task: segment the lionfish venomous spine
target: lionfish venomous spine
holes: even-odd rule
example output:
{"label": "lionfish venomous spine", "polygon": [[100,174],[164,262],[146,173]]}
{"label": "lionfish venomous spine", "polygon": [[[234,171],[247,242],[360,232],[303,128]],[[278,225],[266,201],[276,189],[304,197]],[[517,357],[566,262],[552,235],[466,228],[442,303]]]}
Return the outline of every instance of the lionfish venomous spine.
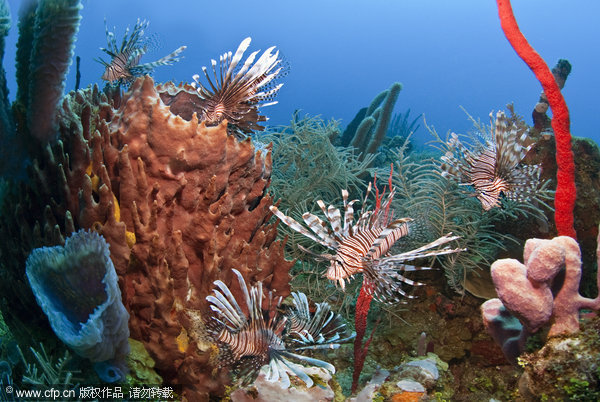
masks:
{"label": "lionfish venomous spine", "polygon": [[289,373],[298,377],[306,383],[309,388],[314,383],[306,373],[302,365],[292,362],[291,359],[314,366],[321,367],[335,374],[335,366],[321,360],[304,356],[293,352],[309,349],[337,348],[342,343],[351,339],[341,317],[332,311],[327,303],[316,304],[316,311],[311,314],[306,296],[302,293],[292,293],[294,306],[280,312],[281,298],[274,299],[271,293],[264,294],[261,281],[249,288],[240,272],[236,270],[232,270],[237,279],[242,298],[238,302],[225,282],[218,280],[214,282],[216,289],[206,298],[215,314],[207,324],[209,334],[221,349],[220,364],[232,368],[242,382],[246,384],[255,380],[260,369],[266,365],[267,369],[266,377],[268,381],[281,381],[286,389],[290,384]]}
{"label": "lionfish venomous spine", "polygon": [[331,205],[326,207],[322,200],[317,201],[330,227],[319,217],[309,212],[304,213],[302,217],[308,228],[283,213],[274,206],[269,208],[286,225],[323,246],[335,251],[335,254],[321,254],[316,256],[331,262],[325,277],[336,282],[344,289],[346,281],[350,281],[356,274],[362,273],[366,291],[371,291],[378,300],[385,302],[398,302],[401,296],[410,297],[402,288],[402,284],[415,285],[421,284],[411,280],[399,272],[406,271],[414,271],[429,268],[404,264],[408,261],[457,252],[461,249],[445,247],[437,248],[458,238],[450,233],[417,249],[393,255],[389,253],[391,246],[399,239],[409,233],[411,218],[394,219],[390,207],[395,192],[392,186],[390,173],[389,191],[387,195],[376,190],[374,210],[367,209],[367,200],[372,188],[370,183],[358,219],[354,224],[354,212],[353,205],[357,200],[348,201],[348,190],[342,190],[342,196],[344,209],[343,220],[340,210]]}
{"label": "lionfish venomous spine", "polygon": [[214,82],[205,66],[201,68],[209,85],[203,85],[198,74],[193,76],[195,83],[191,83],[196,89],[201,100],[202,116],[198,117],[209,125],[216,125],[226,119],[234,126],[246,133],[262,129],[256,122],[268,120],[265,116],[258,115],[258,108],[276,104],[278,102],[273,100],[283,84],[275,84],[275,80],[282,77],[287,72],[287,66],[283,64],[278,51],[274,51],[275,46],[267,48],[255,62],[259,51],[252,52],[245,61],[241,64],[244,53],[252,42],[249,36],[241,42],[234,54],[228,52],[220,56],[219,61],[211,60],[211,64]]}
{"label": "lionfish venomous spine", "polygon": [[523,145],[527,137],[527,131],[519,137],[517,126],[509,120],[503,112],[499,111],[496,115],[495,123],[492,121],[493,133],[482,142],[478,141],[472,149],[467,148],[459,139],[457,134],[451,133],[450,137],[444,145],[445,154],[442,158],[442,175],[456,179],[460,185],[472,186],[477,197],[486,211],[501,205],[501,194],[508,199],[519,202],[525,202],[536,198],[536,192],[540,185],[540,173],[541,169],[539,165],[519,165],[532,146]]}
{"label": "lionfish venomous spine", "polygon": [[101,78],[106,81],[126,84],[130,84],[134,79],[145,74],[151,74],[157,66],[171,65],[179,60],[179,55],[187,46],[182,46],[171,53],[153,62],[139,64],[141,57],[148,51],[148,40],[144,35],[144,30],[149,26],[149,21],[138,19],[130,35],[127,27],[120,48],[117,44],[114,33],[109,31],[105,20],[105,26],[107,41],[107,48],[99,48],[104,52],[111,57],[111,61],[107,62],[99,58],[96,60],[105,66],[105,70]]}

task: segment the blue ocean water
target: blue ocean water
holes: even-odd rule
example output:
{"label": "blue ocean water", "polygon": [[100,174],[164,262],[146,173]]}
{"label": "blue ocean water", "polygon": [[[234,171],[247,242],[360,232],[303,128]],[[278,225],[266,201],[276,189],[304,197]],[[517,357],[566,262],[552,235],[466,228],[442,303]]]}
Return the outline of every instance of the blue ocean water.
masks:
{"label": "blue ocean water", "polygon": [[[404,85],[396,106],[398,112],[411,108],[411,117],[423,113],[439,133],[468,131],[473,127],[460,107],[464,107],[471,115],[487,121],[490,111],[504,108],[507,103],[514,102],[516,111],[531,123],[530,114],[542,88],[533,74],[513,51],[501,31],[495,0],[473,0],[451,1],[441,0],[301,1],[231,1],[85,0],[75,54],[81,57],[82,86],[99,82],[104,68],[93,59],[106,56],[98,49],[106,45],[104,18],[120,40],[127,26],[132,27],[138,18],[150,20],[149,33],[158,35],[162,47],[143,57],[142,62],[154,61],[182,45],[187,45],[183,60],[173,66],[157,68],[154,75],[157,81],[191,81],[191,77],[225,51],[234,51],[243,38],[252,36],[251,50],[264,49],[275,44],[292,67],[278,96],[279,104],[263,109],[264,114],[270,117],[269,124],[287,124],[297,108],[307,114],[339,119],[343,128],[361,107],[368,105],[375,95],[397,81]],[[600,56],[598,50],[600,3],[583,0],[566,2],[534,0],[515,0],[512,7],[524,35],[552,68],[559,58],[567,58],[574,67],[563,92],[571,113],[572,135],[589,137],[600,143],[600,131],[595,123],[600,77],[597,73]],[[15,21],[8,40],[4,64],[8,75],[11,95],[14,99],[14,54],[17,35]],[[432,139],[425,129],[420,129],[415,139],[418,144]],[[9,0],[14,22],[17,18],[20,0]],[[67,90],[74,89],[75,71],[73,64],[66,85]]]}

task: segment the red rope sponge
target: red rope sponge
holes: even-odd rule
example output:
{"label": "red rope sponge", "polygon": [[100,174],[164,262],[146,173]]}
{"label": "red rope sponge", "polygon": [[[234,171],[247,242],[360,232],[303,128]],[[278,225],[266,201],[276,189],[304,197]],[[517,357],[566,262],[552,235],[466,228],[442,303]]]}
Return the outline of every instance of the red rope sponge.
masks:
{"label": "red rope sponge", "polygon": [[557,177],[557,187],[555,195],[555,223],[559,235],[569,236],[576,239],[573,212],[576,197],[575,176],[575,169],[571,147],[570,121],[568,108],[554,77],[550,69],[541,57],[531,46],[521,32],[515,19],[509,0],[497,0],[498,9],[501,25],[506,37],[517,54],[531,69],[542,86],[553,114],[551,123],[554,133],[556,143]]}

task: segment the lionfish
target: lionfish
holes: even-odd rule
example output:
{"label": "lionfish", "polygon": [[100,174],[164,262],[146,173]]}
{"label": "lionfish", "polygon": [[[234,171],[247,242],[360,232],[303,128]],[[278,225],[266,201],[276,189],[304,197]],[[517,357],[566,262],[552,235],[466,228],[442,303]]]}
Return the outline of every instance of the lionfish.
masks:
{"label": "lionfish", "polygon": [[111,61],[107,62],[99,58],[96,60],[105,66],[105,70],[101,78],[106,81],[122,83],[128,85],[136,78],[143,75],[152,73],[157,66],[170,65],[179,60],[179,55],[187,46],[182,46],[171,53],[153,62],[139,64],[141,57],[148,51],[149,43],[148,39],[144,35],[144,31],[149,25],[148,21],[138,19],[130,35],[129,32],[129,27],[127,28],[120,47],[117,44],[114,33],[109,31],[105,20],[105,26],[107,41],[107,48],[99,48],[111,57]]}
{"label": "lionfish", "polygon": [[291,359],[314,366],[321,367],[335,374],[335,367],[328,362],[294,353],[308,349],[334,349],[339,347],[341,343],[349,341],[354,335],[349,333],[340,315],[331,311],[328,303],[317,303],[315,312],[311,312],[306,295],[302,293],[293,293],[293,307],[280,311],[281,297],[274,299],[272,293],[264,294],[261,281],[252,287],[248,287],[241,273],[236,269],[232,270],[236,277],[243,298],[239,302],[225,283],[219,280],[214,282],[216,288],[206,299],[215,315],[210,318],[207,327],[210,335],[217,344],[221,352],[219,361],[221,366],[230,366],[244,385],[255,380],[261,368],[266,366],[266,379],[273,382],[280,380],[285,388],[290,386],[289,372],[305,382],[308,387],[313,386],[313,381],[306,373],[302,365],[292,362]]}
{"label": "lionfish", "polygon": [[445,154],[442,158],[442,176],[451,177],[458,181],[460,185],[467,185],[472,186],[477,197],[486,211],[501,205],[501,195],[512,201],[524,202],[536,198],[536,192],[540,185],[540,165],[519,165],[532,146],[524,146],[527,135],[527,131],[519,136],[517,126],[509,120],[503,112],[498,111],[494,122],[491,114],[493,132],[482,142],[478,140],[473,149],[469,149],[461,143],[457,134],[451,133],[449,140],[444,144]]}
{"label": "lionfish", "polygon": [[276,104],[273,100],[283,83],[275,84],[275,80],[282,77],[287,71],[288,67],[279,56],[279,51],[273,52],[275,47],[268,47],[255,62],[258,51],[252,52],[241,66],[240,64],[244,54],[252,41],[250,36],[242,41],[234,54],[227,52],[220,56],[218,64],[216,60],[211,60],[212,70],[214,77],[213,82],[206,66],[201,68],[208,82],[207,86],[203,85],[198,74],[193,76],[195,83],[191,83],[196,89],[201,100],[200,105],[200,119],[208,125],[216,125],[226,119],[233,126],[245,133],[264,129],[256,122],[267,121],[266,117],[258,114],[259,108]]}
{"label": "lionfish", "polygon": [[390,173],[389,186],[390,190],[386,196],[385,191],[380,195],[376,185],[375,209],[367,209],[367,202],[372,186],[368,186],[358,220],[354,224],[354,212],[353,205],[357,200],[348,201],[349,194],[347,190],[342,190],[342,196],[344,209],[343,220],[340,210],[332,205],[326,206],[322,200],[316,201],[330,226],[329,229],[324,220],[309,212],[304,213],[302,217],[308,229],[292,218],[284,214],[274,206],[270,207],[271,211],[284,223],[291,228],[325,247],[335,251],[335,254],[324,253],[316,255],[320,259],[328,260],[330,264],[325,276],[330,280],[338,282],[342,289],[356,274],[363,274],[363,285],[365,290],[372,293],[379,300],[385,302],[398,302],[402,296],[411,298],[402,288],[402,283],[413,286],[422,284],[411,280],[400,273],[402,271],[413,271],[430,268],[403,264],[408,261],[458,252],[462,250],[448,247],[436,248],[459,238],[450,233],[434,241],[416,249],[397,254],[391,255],[389,250],[396,241],[409,234],[411,218],[394,219],[391,204],[395,191],[392,186]]}

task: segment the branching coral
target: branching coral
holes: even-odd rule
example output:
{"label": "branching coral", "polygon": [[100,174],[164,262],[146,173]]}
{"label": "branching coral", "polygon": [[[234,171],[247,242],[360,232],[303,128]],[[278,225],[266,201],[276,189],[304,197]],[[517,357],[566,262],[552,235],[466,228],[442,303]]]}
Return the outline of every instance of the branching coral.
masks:
{"label": "branching coral", "polygon": [[4,216],[9,217],[9,224],[2,227],[3,249],[2,289],[9,303],[2,308],[12,324],[21,316],[36,316],[36,310],[24,295],[31,297],[27,289],[19,291],[20,264],[33,247],[64,243],[64,234],[79,228],[94,228],[110,243],[111,257],[120,279],[124,302],[131,315],[130,326],[133,338],[142,340],[156,362],[157,371],[169,382],[188,384],[183,393],[199,396],[222,392],[227,373],[211,374],[210,349],[200,338],[183,340],[197,325],[199,317],[186,315],[187,309],[203,312],[207,307],[204,297],[210,292],[214,279],[228,280],[232,267],[237,267],[249,283],[261,281],[279,297],[289,294],[289,262],[283,258],[283,244],[276,241],[276,225],[266,224],[272,199],[265,194],[272,166],[269,153],[256,152],[250,140],[240,141],[227,133],[226,122],[214,127],[207,127],[195,118],[188,122],[173,114],[162,102],[151,78],[147,77],[134,82],[127,94],[110,100],[95,88],[74,93],[65,99],[60,115],[60,140],[34,163],[31,176],[32,186],[23,188],[21,194],[6,200]]}

